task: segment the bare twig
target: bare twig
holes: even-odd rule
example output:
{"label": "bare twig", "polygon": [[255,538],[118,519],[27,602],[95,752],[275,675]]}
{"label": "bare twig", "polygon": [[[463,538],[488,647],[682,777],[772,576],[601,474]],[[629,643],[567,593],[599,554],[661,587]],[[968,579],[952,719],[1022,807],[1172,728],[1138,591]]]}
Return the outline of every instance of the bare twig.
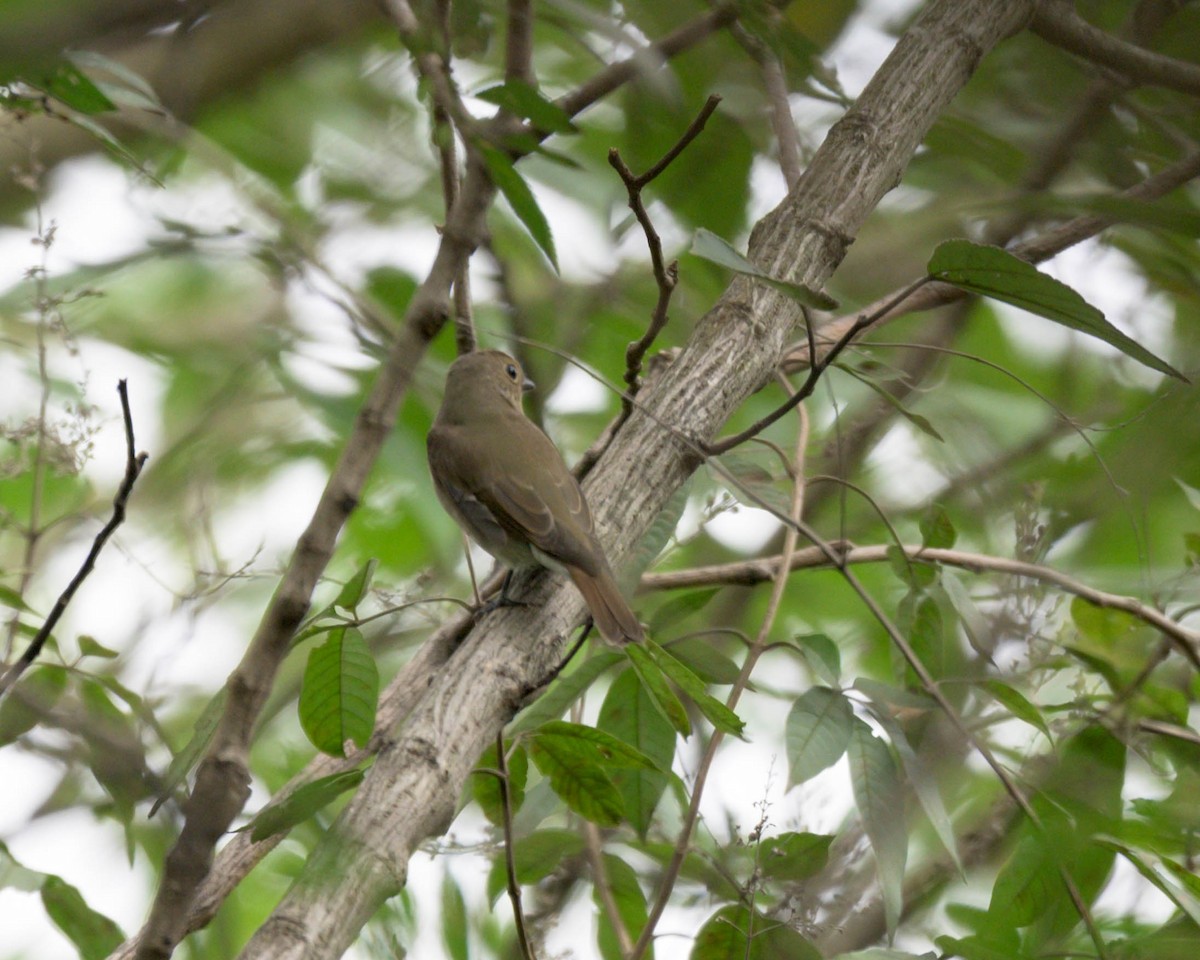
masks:
{"label": "bare twig", "polygon": [[1156,53],[1120,39],[1092,25],[1077,14],[1072,5],[1064,0],[1049,0],[1038,5],[1031,26],[1032,31],[1049,42],[1083,58],[1118,72],[1136,83],[1159,86],[1194,95],[1200,95],[1200,66]]}
{"label": "bare twig", "polygon": [[659,161],[641,175],[634,175],[615,148],[609,151],[608,158],[610,165],[616,170],[627,190],[629,206],[642,228],[646,238],[651,258],[652,268],[658,290],[658,298],[646,334],[627,346],[625,381],[628,386],[628,395],[623,400],[621,419],[627,419],[632,411],[632,399],[640,388],[640,375],[645,354],[667,322],[667,312],[670,300],[678,280],[678,262],[673,260],[669,265],[664,263],[661,241],[642,199],[642,190],[665,170],[701,132],[721,101],[720,96],[710,95],[699,113],[676,143],[669,149]]}
{"label": "bare twig", "polygon": [[629,958],[634,948],[634,942],[620,914],[608,875],[604,866],[602,843],[599,829],[594,823],[585,820],[583,824],[584,838],[594,886],[609,922],[617,939],[618,947],[622,958]]}
{"label": "bare twig", "polygon": [[536,81],[532,65],[533,49],[533,31],[534,19],[532,11],[532,0],[508,0],[507,44],[506,49],[505,80],[509,82],[517,82],[533,85]]}
{"label": "bare twig", "polygon": [[[1055,569],[1014,559],[950,549],[925,548],[913,545],[903,545],[902,549],[913,562],[939,563],[977,573],[989,572],[1028,578],[1053,585],[1098,607],[1122,610],[1153,627],[1172,640],[1177,649],[1200,668],[1200,632],[1186,627],[1136,598],[1097,590]],[[716,584],[752,585],[775,578],[782,558],[777,555],[743,562],[644,575],[641,581],[641,590],[677,589]],[[840,557],[848,565],[885,562],[890,545],[850,546]],[[796,570],[833,566],[827,556],[816,546],[797,550],[791,559],[790,570]]]}
{"label": "bare twig", "polygon": [[536,960],[526,929],[520,885],[516,876],[515,859],[513,846],[514,840],[512,805],[508,768],[504,742],[503,727],[496,734],[497,770],[503,813],[505,844],[504,852],[508,895],[511,901],[519,943],[525,960]]}
{"label": "bare twig", "polygon": [[58,598],[45,621],[36,633],[22,657],[10,666],[0,679],[0,698],[36,659],[78,589],[90,574],[101,551],[109,539],[125,518],[128,499],[148,457],[147,452],[136,452],[132,416],[129,405],[126,380],[120,379],[117,387],[121,402],[126,440],[126,467],[125,474],[114,498],[111,517],[94,539],[91,547],[79,569]]}
{"label": "bare twig", "polygon": [[[775,410],[739,433],[707,445],[706,454],[710,457],[719,456],[753,437],[783,417],[812,393],[820,377],[836,358],[859,334],[884,317],[899,303],[923,286],[931,282],[931,278],[927,276],[914,282],[872,312],[859,315],[824,354],[819,355],[819,359],[809,367],[809,374],[803,385]],[[811,330],[811,318],[805,328]]]}

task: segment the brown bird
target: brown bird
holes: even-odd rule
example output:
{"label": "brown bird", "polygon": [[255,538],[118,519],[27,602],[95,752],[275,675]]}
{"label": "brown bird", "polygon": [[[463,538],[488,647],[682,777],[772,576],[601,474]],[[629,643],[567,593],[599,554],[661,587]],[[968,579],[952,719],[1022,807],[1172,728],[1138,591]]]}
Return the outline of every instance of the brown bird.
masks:
{"label": "brown bird", "polygon": [[446,510],[482,548],[513,569],[537,564],[569,575],[583,596],[598,630],[607,641],[619,644],[642,641],[643,628],[621,594],[602,549],[593,532],[593,522],[581,489],[552,442],[522,411],[522,394],[534,386],[515,359],[500,351],[488,350],[462,355],[449,368],[443,401],[427,439],[428,460],[437,493]]}

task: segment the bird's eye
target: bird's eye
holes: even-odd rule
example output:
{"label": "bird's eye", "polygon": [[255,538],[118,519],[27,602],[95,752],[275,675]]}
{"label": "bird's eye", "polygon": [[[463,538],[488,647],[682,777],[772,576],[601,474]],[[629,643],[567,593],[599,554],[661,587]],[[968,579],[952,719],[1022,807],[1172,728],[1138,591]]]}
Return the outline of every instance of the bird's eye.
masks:
{"label": "bird's eye", "polygon": [[506,366],[506,374],[515,382],[518,378],[518,372],[516,367],[513,363]]}

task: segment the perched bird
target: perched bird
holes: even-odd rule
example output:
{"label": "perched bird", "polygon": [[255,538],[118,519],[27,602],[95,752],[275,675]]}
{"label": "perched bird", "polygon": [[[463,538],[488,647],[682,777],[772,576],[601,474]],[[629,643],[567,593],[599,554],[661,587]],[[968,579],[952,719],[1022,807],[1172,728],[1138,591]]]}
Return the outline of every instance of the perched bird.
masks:
{"label": "perched bird", "polygon": [[515,359],[500,351],[490,350],[461,355],[449,368],[443,401],[427,439],[429,466],[440,501],[460,526],[485,550],[512,569],[538,564],[569,575],[583,596],[601,635],[611,643],[621,644],[643,640],[643,628],[621,593],[593,529],[593,520],[581,490],[553,443],[522,411],[522,394],[534,386]]}

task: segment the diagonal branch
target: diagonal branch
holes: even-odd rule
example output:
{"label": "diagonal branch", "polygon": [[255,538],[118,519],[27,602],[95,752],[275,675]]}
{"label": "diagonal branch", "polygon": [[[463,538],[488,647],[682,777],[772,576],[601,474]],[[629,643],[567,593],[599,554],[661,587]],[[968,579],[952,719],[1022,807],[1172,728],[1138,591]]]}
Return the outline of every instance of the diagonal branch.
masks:
{"label": "diagonal branch", "polygon": [[1156,53],[1114,36],[1094,26],[1081,17],[1067,0],[1048,0],[1038,6],[1031,25],[1032,31],[1048,42],[1076,55],[1123,75],[1136,83],[1158,86],[1200,96],[1200,66]]}
{"label": "diagonal branch", "polygon": [[91,547],[81,566],[57,599],[47,618],[35,634],[24,654],[0,676],[0,698],[4,695],[36,659],[77,591],[93,570],[97,559],[108,540],[125,519],[128,499],[148,457],[146,452],[136,452],[132,417],[129,404],[126,380],[120,379],[117,387],[121,402],[126,442],[126,467],[123,479],[114,498],[111,517],[94,539]]}

